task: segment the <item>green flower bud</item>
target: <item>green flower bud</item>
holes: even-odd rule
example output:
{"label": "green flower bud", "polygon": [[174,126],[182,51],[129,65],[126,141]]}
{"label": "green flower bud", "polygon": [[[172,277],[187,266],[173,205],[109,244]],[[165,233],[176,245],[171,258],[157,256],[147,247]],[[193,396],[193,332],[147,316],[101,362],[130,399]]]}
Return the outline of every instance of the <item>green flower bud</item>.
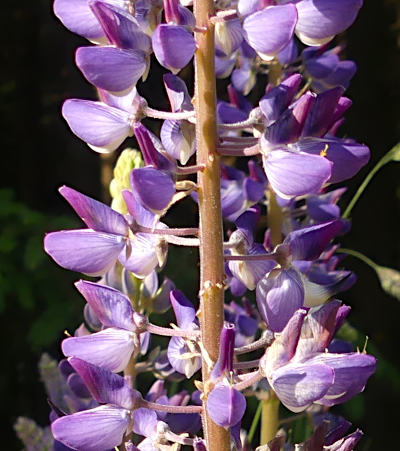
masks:
{"label": "green flower bud", "polygon": [[115,210],[122,214],[128,213],[122,194],[122,190],[130,188],[130,184],[129,177],[132,170],[143,166],[143,162],[141,154],[138,150],[129,148],[123,150],[118,159],[114,168],[114,177],[111,182],[109,188],[112,199],[111,207]]}

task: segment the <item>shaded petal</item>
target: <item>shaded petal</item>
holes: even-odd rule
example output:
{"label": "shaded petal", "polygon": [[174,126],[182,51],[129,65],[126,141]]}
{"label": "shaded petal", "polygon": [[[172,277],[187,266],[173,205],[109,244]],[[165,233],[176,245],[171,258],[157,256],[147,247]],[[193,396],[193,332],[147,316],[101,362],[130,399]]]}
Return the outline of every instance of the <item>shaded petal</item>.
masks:
{"label": "shaded petal", "polygon": [[245,59],[243,57],[240,67],[233,70],[231,77],[231,82],[235,89],[236,89],[244,95],[248,95],[253,88],[256,82],[256,72],[253,68],[253,65]]}
{"label": "shaded petal", "polygon": [[301,361],[318,352],[324,352],[328,347],[335,331],[336,319],[337,312],[341,305],[341,301],[334,300],[324,305],[311,309],[304,322],[301,334],[301,338],[297,346],[295,359]]}
{"label": "shaded petal", "polygon": [[372,356],[360,353],[338,354],[324,353],[308,361],[311,363],[322,363],[330,366],[334,371],[335,376],[333,384],[325,395],[317,402],[324,405],[330,406],[345,402],[357,394],[364,390],[367,380],[376,370],[376,359]]}
{"label": "shaded petal", "polygon": [[230,386],[218,386],[210,392],[207,398],[206,405],[207,410],[213,422],[222,427],[227,428],[236,425],[242,418],[246,409],[246,399],[242,393]]}
{"label": "shaded petal", "polygon": [[176,317],[177,321],[177,325],[182,329],[186,329],[193,328],[194,323],[196,316],[195,308],[191,302],[185,296],[182,291],[176,289],[171,291],[170,296],[170,301]]}
{"label": "shaded petal", "polygon": [[342,222],[338,220],[328,222],[293,231],[285,239],[283,243],[289,245],[290,253],[294,261],[295,260],[316,260],[326,248],[331,241],[342,229]]}
{"label": "shaded petal", "polygon": [[177,72],[189,63],[193,56],[196,48],[196,44],[193,35],[183,26],[168,24],[160,24],[157,27],[152,36],[152,43],[154,52],[157,59],[162,66],[176,73]]}
{"label": "shaded petal", "polygon": [[313,78],[319,79],[323,79],[336,69],[339,62],[339,58],[337,54],[332,52],[325,52],[321,55],[311,58],[307,58],[305,53],[303,51],[303,57],[306,70]]}
{"label": "shaded petal", "polygon": [[324,84],[328,86],[326,87],[333,86],[341,86],[346,89],[348,86],[350,81],[357,71],[357,67],[355,61],[345,60],[339,62],[335,70],[331,72],[328,76],[320,81]]}
{"label": "shaded petal", "polygon": [[158,418],[156,412],[149,409],[144,408],[140,408],[133,411],[133,432],[143,436],[152,438],[156,434],[156,430],[158,421]]}
{"label": "shaded petal", "polygon": [[175,185],[170,174],[151,167],[142,167],[144,168],[133,169],[130,178],[133,193],[144,207],[157,212],[162,212],[169,204],[175,192]]}
{"label": "shaded petal", "polygon": [[349,139],[321,139],[319,140],[307,139],[296,142],[296,148],[301,151],[309,154],[318,155],[323,152],[326,159],[331,161],[333,164],[331,176],[328,181],[330,183],[338,183],[354,176],[362,167],[368,163],[370,156],[369,148],[365,145],[361,144]]}
{"label": "shaded petal", "polygon": [[319,45],[330,40],[335,35],[347,29],[354,21],[364,0],[302,0],[296,3],[298,14],[298,19],[296,27],[296,33],[305,45]]}
{"label": "shaded petal", "polygon": [[137,278],[143,278],[147,276],[157,267],[159,263],[156,251],[158,244],[159,237],[152,235],[138,233],[135,235],[135,239],[129,241],[129,246],[127,246],[126,252],[121,252],[118,258],[121,263],[127,270],[132,272]]}
{"label": "shaded petal", "polygon": [[172,337],[170,340],[167,351],[168,359],[172,367],[178,372],[185,375],[188,379],[201,368],[201,359],[200,355],[194,355],[188,347],[184,339],[180,337]]}
{"label": "shaded petal", "polygon": [[156,219],[155,214],[141,205],[138,200],[131,191],[123,190],[122,192],[124,200],[126,204],[129,213],[132,217],[135,222],[140,225],[151,228],[155,226],[158,222]]}
{"label": "shaded petal", "polygon": [[298,49],[294,39],[291,39],[288,44],[285,48],[281,50],[277,56],[280,63],[284,65],[289,64],[291,64],[298,56]]}
{"label": "shaded petal", "polygon": [[100,100],[107,105],[115,108],[121,110],[132,113],[132,115],[139,111],[147,105],[146,100],[139,95],[135,86],[132,89],[125,93],[119,93],[117,94],[98,88],[98,92]]}
{"label": "shaded petal", "polygon": [[234,55],[230,55],[230,56],[226,58],[215,56],[215,69],[216,77],[219,78],[224,78],[228,77],[231,73],[235,65],[236,59],[236,54]]}
{"label": "shaded petal", "polygon": [[134,130],[135,136],[140,148],[146,166],[151,166],[156,169],[172,172],[176,169],[176,162],[171,159],[165,152],[159,139],[144,126],[140,123],[136,123],[134,126]]}
{"label": "shaded petal", "polygon": [[271,330],[275,332],[280,332],[285,327],[289,320],[296,311],[303,306],[304,296],[303,284],[299,275],[294,269],[276,269],[267,274],[257,285],[256,296],[260,314]]}
{"label": "shaded petal", "polygon": [[194,125],[186,121],[169,120],[165,120],[161,128],[160,137],[163,145],[167,153],[174,158],[180,160],[181,164],[185,165],[190,158],[195,152],[195,129]]}
{"label": "shaded petal", "polygon": [[289,42],[292,37],[297,20],[297,12],[296,7],[292,4],[288,4],[269,7],[252,14],[245,19],[243,23],[245,38],[252,48],[258,52],[262,58],[265,57],[269,59],[283,49]]}
{"label": "shaded petal", "polygon": [[69,30],[90,40],[98,40],[104,36],[104,33],[98,21],[89,7],[88,0],[55,0],[53,6],[55,14],[64,25]]}
{"label": "shaded petal", "polygon": [[121,236],[97,232],[85,229],[83,230],[75,230],[54,232],[46,235],[44,241],[44,249],[59,265],[66,269],[94,276],[104,275],[110,269],[125,246],[125,239]]}
{"label": "shaded petal", "polygon": [[283,114],[272,124],[267,128],[266,137],[267,141],[274,144],[284,144],[296,141],[300,136],[307,117],[308,117],[309,112],[316,99],[316,95],[309,91],[302,95],[299,99],[283,112]]}
{"label": "shaded petal", "polygon": [[106,405],[97,407],[93,409],[61,417],[52,423],[51,427],[54,438],[65,445],[77,450],[94,451],[103,451],[111,449],[117,446],[122,442],[124,433],[128,427],[130,420],[130,414],[128,410],[123,409],[113,406]]}
{"label": "shaded petal", "polygon": [[269,90],[262,98],[259,103],[261,110],[266,118],[266,125],[269,125],[278,119],[278,118],[289,105],[292,101],[302,81],[302,76],[299,74],[294,74],[290,76],[283,82],[279,85]]}
{"label": "shaded petal", "polygon": [[327,132],[333,124],[332,120],[334,117],[334,113],[339,100],[343,93],[343,87],[337,87],[320,94],[318,94],[307,116],[302,132],[302,136],[311,136],[320,137],[326,134]]}
{"label": "shaded petal", "polygon": [[242,184],[235,180],[221,180],[221,201],[222,213],[224,217],[230,221],[234,221],[247,209],[246,200],[242,188]]}
{"label": "shaded petal", "polygon": [[303,323],[306,315],[306,310],[300,309],[295,312],[286,325],[281,334],[277,335],[271,346],[267,348],[266,352],[260,361],[260,370],[264,376],[268,376],[274,370],[288,363],[293,357],[296,351],[301,333]]}
{"label": "shaded petal", "polygon": [[168,73],[163,75],[164,84],[168,97],[171,106],[171,110],[175,112],[178,111],[189,110],[193,110],[193,106],[185,83],[182,79],[175,75]]}
{"label": "shaded petal", "polygon": [[62,186],[59,190],[60,194],[66,199],[75,211],[88,227],[96,231],[125,236],[128,234],[129,227],[124,217],[120,214],[106,205],[100,202],[82,194],[75,190],[66,186]]}
{"label": "shaded petal", "polygon": [[73,394],[79,398],[89,398],[92,396],[91,395],[88,389],[84,383],[82,379],[78,374],[74,372],[68,376],[67,381],[68,386],[73,393]]}
{"label": "shaded petal", "polygon": [[268,179],[275,192],[281,197],[286,198],[318,192],[331,176],[332,164],[327,159],[317,155],[310,155],[304,152],[297,153],[284,150],[273,150],[268,155],[263,157],[264,168]]}
{"label": "shaded petal", "polygon": [[243,40],[243,35],[241,23],[239,18],[229,20],[225,20],[215,23],[215,47],[218,53],[222,53],[225,57],[230,55],[239,48]]}
{"label": "shaded petal", "polygon": [[106,47],[81,47],[76,50],[76,64],[88,81],[97,87],[110,91],[119,92],[126,90],[134,86],[145,72],[147,65],[144,52],[137,50],[128,50],[104,46]]}
{"label": "shaded petal", "polygon": [[139,393],[131,389],[128,382],[122,377],[109,371],[94,365],[75,357],[68,359],[70,363],[82,379],[95,400],[102,404],[112,404],[130,410],[134,409],[136,400],[141,397]]}
{"label": "shaded petal", "polygon": [[175,434],[184,434],[182,433],[196,434],[200,429],[202,425],[201,420],[201,416],[198,414],[168,414],[165,420],[164,420]]}
{"label": "shaded petal", "polygon": [[298,412],[302,411],[312,403],[322,398],[327,392],[334,381],[334,371],[329,366],[322,364],[312,364],[307,362],[307,364],[288,364],[274,371],[270,378],[268,379],[272,387],[283,404],[290,410],[294,412]]}
{"label": "shaded petal", "polygon": [[[234,276],[238,279],[250,290],[254,290],[258,282],[277,265],[273,260],[258,261],[229,261],[229,268]],[[265,248],[261,245],[256,243],[247,252],[248,255],[258,255],[266,253]]]}
{"label": "shaded petal", "polygon": [[352,451],[354,450],[356,445],[363,436],[364,435],[362,431],[358,429],[355,432],[339,440],[328,447],[326,447],[327,451]]}
{"label": "shaded petal", "polygon": [[81,280],[75,284],[80,293],[82,294],[101,322],[106,327],[115,327],[132,331],[134,330],[134,325],[132,320],[134,311],[129,298],[116,289],[87,281]]}
{"label": "shaded petal", "polygon": [[71,337],[63,340],[62,345],[63,352],[66,356],[77,357],[88,362],[114,372],[119,372],[125,369],[128,363],[135,346],[135,338],[133,333],[122,329],[109,328],[102,331],[89,335],[78,337]]}
{"label": "shaded petal", "polygon": [[101,25],[110,43],[120,48],[141,50],[147,54],[151,52],[151,39],[141,29],[140,25],[130,13],[121,8],[125,2],[117,0],[116,5],[109,4],[110,0],[106,2],[102,1],[91,1],[90,6],[97,19]]}
{"label": "shaded petal", "polygon": [[62,114],[73,132],[76,135],[83,140],[89,145],[104,152],[115,150],[131,134],[130,117],[129,113],[116,108],[111,107],[101,102],[76,99],[69,99],[64,102],[62,109]]}
{"label": "shaded petal", "polygon": [[239,0],[237,6],[239,15],[242,16],[246,16],[264,8],[265,7],[276,3],[272,0]]}

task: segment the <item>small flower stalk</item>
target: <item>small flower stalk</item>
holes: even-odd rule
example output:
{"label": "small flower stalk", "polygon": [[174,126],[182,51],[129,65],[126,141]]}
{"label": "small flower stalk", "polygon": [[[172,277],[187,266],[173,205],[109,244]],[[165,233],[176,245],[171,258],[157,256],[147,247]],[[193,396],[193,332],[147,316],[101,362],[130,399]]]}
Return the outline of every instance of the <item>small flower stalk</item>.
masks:
{"label": "small flower stalk", "polygon": [[[196,450],[275,449],[352,450],[363,435],[359,430],[348,434],[351,424],[329,409],[360,394],[376,369],[376,358],[334,337],[351,311],[338,297],[355,283],[356,275],[342,266],[344,254],[338,252],[340,236],[350,231],[351,222],[343,217],[338,203],[346,189],[343,184],[369,162],[369,147],[339,133],[352,102],[345,94],[356,67],[354,62],[342,59],[335,37],[355,21],[363,0],[235,1],[123,0],[54,0],[54,13],[68,29],[90,41],[76,51],[76,63],[85,78],[97,89],[98,99],[67,99],[61,111],[72,132],[96,152],[118,152],[127,138],[136,148],[121,151],[109,190],[113,199],[110,206],[64,185],[59,192],[85,224],[77,230],[49,231],[44,240],[44,250],[62,267],[92,277],[75,283],[85,301],[84,322],[60,344],[65,357],[54,370],[57,386],[46,385],[52,409],[50,428],[35,434],[55,449],[90,451],[123,450],[177,450],[186,445]],[[168,256],[177,245],[199,248],[199,279],[197,295],[182,292],[179,280],[168,280]],[[143,83],[157,60],[170,111],[155,110],[155,100],[141,96]],[[278,425],[284,411],[291,411],[295,418],[307,416],[314,430],[299,444]],[[179,226],[169,227],[169,209],[184,200],[198,209],[198,224],[191,226],[182,217]],[[261,404],[260,439],[241,427],[247,415],[256,418],[247,401],[254,396]],[[28,448],[28,421],[20,419],[16,427]],[[140,385],[143,372],[156,378],[147,393]],[[194,64],[194,86],[189,86],[182,69]],[[217,92],[216,77],[225,80],[226,92]],[[162,336],[165,348],[154,344],[154,335]],[[149,128],[158,119],[160,134]],[[171,321],[161,323],[169,309]]]}

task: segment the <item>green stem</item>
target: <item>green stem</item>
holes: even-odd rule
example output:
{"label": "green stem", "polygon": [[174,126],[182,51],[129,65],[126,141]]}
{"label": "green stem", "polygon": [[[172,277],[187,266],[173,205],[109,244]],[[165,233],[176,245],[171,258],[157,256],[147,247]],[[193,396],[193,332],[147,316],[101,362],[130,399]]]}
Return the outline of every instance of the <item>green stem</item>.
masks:
{"label": "green stem", "polygon": [[263,405],[261,400],[259,403],[249,431],[248,435],[248,439],[249,443],[251,443],[253,439],[255,432],[261,417],[262,409]]}
{"label": "green stem", "polygon": [[[391,161],[396,161],[397,159],[395,155],[400,149],[400,142],[390,150],[383,156],[369,173],[361,184],[350,202],[347,207],[343,215],[344,220],[345,219],[349,218],[352,210],[358,200],[364,191],[367,187],[369,183],[378,171],[386,164]],[[393,160],[395,156],[396,160]]]}
{"label": "green stem", "polygon": [[336,251],[340,253],[345,253],[352,256],[357,258],[362,261],[375,270],[377,270],[378,266],[378,265],[374,263],[371,259],[361,253],[360,252],[345,248],[341,248]]}
{"label": "green stem", "polygon": [[261,423],[260,442],[260,446],[267,444],[271,440],[275,437],[278,430],[279,424],[279,408],[280,402],[275,393],[271,391],[269,398],[261,401],[262,407]]}
{"label": "green stem", "polygon": [[282,229],[283,215],[281,209],[278,204],[276,200],[276,195],[272,190],[268,190],[267,194],[268,204],[268,211],[267,218],[268,226],[270,229],[270,239],[274,247],[282,242]]}

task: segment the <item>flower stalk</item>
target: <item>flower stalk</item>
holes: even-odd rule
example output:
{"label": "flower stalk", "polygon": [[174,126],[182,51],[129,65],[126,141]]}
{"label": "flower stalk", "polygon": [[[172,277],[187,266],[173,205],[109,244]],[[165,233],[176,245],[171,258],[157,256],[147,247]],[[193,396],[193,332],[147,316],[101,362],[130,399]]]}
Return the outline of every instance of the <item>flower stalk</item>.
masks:
{"label": "flower stalk", "polygon": [[[214,58],[215,51],[214,34],[214,26],[208,19],[214,15],[214,4],[212,0],[195,0],[194,5],[194,12],[197,27],[207,27],[207,31],[203,33],[196,33],[197,49],[195,53],[195,78],[197,164],[205,164],[204,170],[198,174],[200,259],[200,320],[203,346],[212,362],[217,362],[219,349],[219,337],[223,322],[224,282],[223,236],[220,191],[220,159],[216,150],[217,138],[216,93]],[[216,424],[210,419],[207,409],[203,411],[203,426],[207,449],[224,451],[230,449],[230,432]],[[207,360],[203,358],[202,367],[203,386],[207,387],[211,369],[207,364]]]}

